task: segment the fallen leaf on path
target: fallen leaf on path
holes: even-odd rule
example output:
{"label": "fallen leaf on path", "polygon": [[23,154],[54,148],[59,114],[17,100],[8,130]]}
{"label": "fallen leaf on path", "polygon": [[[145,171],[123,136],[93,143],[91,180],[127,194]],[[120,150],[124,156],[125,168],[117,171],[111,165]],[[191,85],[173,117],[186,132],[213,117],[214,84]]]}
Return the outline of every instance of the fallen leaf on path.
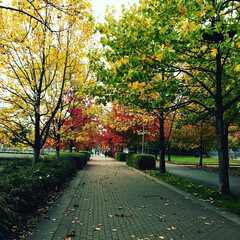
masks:
{"label": "fallen leaf on path", "polygon": [[102,229],[100,228],[95,228],[97,227],[93,228],[93,231],[100,231]]}
{"label": "fallen leaf on path", "polygon": [[175,228],[177,227],[171,226],[167,228],[166,229],[170,231],[170,230],[174,230],[178,228]]}
{"label": "fallen leaf on path", "polygon": [[204,223],[207,225],[212,226],[214,224],[207,222]]}

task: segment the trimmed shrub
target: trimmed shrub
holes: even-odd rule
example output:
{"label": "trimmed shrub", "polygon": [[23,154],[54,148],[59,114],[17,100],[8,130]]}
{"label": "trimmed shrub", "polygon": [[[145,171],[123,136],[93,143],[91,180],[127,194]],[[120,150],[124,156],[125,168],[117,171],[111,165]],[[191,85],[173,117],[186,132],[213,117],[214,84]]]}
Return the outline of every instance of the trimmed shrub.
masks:
{"label": "trimmed shrub", "polygon": [[127,153],[121,152],[116,152],[115,154],[115,158],[116,160],[125,162],[126,160]]}
{"label": "trimmed shrub", "polygon": [[83,169],[83,168],[87,163],[87,156],[83,153],[71,153],[70,155],[72,159],[76,162],[76,166],[78,170]]}
{"label": "trimmed shrub", "polygon": [[60,154],[60,160],[57,162],[55,155],[51,155],[42,157],[40,162],[32,166],[32,158],[16,158],[4,166],[0,174],[0,240],[7,239],[7,232],[10,227],[17,224],[19,220],[27,214],[39,208],[47,199],[51,191],[53,191],[62,186],[74,176],[77,168],[81,169],[86,163],[86,158],[84,154],[78,153],[71,153],[65,154]]}
{"label": "trimmed shrub", "polygon": [[143,154],[128,154],[126,159],[127,165],[128,165],[137,169],[142,170],[151,169],[155,169],[155,159],[153,155]]}
{"label": "trimmed shrub", "polygon": [[91,153],[87,151],[82,151],[78,152],[81,153],[85,155],[87,161],[89,161],[91,156]]}
{"label": "trimmed shrub", "polygon": [[132,161],[133,163],[133,157],[134,153],[128,153],[126,157],[126,161],[127,165],[132,166],[133,165]]}

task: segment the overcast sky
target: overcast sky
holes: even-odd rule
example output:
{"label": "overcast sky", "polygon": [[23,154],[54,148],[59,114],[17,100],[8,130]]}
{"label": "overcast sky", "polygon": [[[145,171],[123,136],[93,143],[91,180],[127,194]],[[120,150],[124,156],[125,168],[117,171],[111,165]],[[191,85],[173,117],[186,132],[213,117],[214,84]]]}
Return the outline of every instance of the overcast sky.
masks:
{"label": "overcast sky", "polygon": [[108,5],[112,6],[116,6],[115,7],[117,11],[117,15],[119,15],[121,14],[122,4],[126,6],[131,6],[135,3],[137,3],[140,1],[138,0],[91,0],[92,2],[93,9],[94,13],[94,17],[96,18],[96,21],[98,21],[102,22],[104,19],[105,12],[106,8]]}

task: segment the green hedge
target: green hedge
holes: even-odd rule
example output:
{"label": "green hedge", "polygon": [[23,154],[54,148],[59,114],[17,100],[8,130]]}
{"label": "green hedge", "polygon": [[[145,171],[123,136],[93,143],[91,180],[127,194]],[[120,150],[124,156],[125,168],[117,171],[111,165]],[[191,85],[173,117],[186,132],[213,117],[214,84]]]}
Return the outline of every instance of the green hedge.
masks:
{"label": "green hedge", "polygon": [[13,225],[17,225],[19,220],[25,215],[39,208],[48,198],[50,192],[62,186],[74,176],[77,168],[82,168],[86,162],[86,158],[84,154],[74,153],[69,154],[60,154],[60,160],[57,162],[55,155],[46,156],[42,157],[40,162],[32,166],[32,158],[16,158],[4,166],[0,174],[0,240],[7,239],[7,233]]}
{"label": "green hedge", "polygon": [[89,161],[91,156],[91,153],[88,151],[82,151],[78,152],[81,153],[85,155],[87,161]]}
{"label": "green hedge", "polygon": [[116,152],[115,154],[115,158],[116,160],[125,162],[126,161],[127,153],[121,152]]}
{"label": "green hedge", "polygon": [[151,169],[155,169],[155,159],[153,155],[143,154],[131,154],[131,153],[127,155],[126,160],[127,165],[128,165],[135,168],[140,170]]}

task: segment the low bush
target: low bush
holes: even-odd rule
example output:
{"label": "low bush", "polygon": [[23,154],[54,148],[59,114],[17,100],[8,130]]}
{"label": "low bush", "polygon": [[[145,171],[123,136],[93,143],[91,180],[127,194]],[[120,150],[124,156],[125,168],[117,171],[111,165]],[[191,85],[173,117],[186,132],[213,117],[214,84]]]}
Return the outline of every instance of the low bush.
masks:
{"label": "low bush", "polygon": [[87,164],[87,156],[83,153],[72,153],[71,156],[76,163],[77,169],[82,169],[84,166],[85,165]]}
{"label": "low bush", "polygon": [[91,153],[88,151],[82,151],[78,152],[81,153],[85,155],[87,161],[89,161],[91,156]]}
{"label": "low bush", "polygon": [[115,158],[116,160],[125,162],[126,160],[127,153],[121,152],[116,152],[115,154]]}
{"label": "low bush", "polygon": [[126,158],[127,165],[128,165],[137,169],[142,170],[151,169],[155,169],[155,159],[153,155],[143,154],[128,154]]}
{"label": "low bush", "polygon": [[27,214],[39,208],[48,198],[50,192],[53,191],[62,186],[74,176],[77,168],[82,168],[85,163],[86,165],[86,158],[84,154],[76,153],[60,154],[60,159],[58,162],[54,155],[46,156],[42,157],[40,162],[32,166],[32,158],[17,158],[9,162],[5,165],[0,173],[0,240],[7,239],[6,235],[11,226],[17,225],[18,221],[22,219]]}

